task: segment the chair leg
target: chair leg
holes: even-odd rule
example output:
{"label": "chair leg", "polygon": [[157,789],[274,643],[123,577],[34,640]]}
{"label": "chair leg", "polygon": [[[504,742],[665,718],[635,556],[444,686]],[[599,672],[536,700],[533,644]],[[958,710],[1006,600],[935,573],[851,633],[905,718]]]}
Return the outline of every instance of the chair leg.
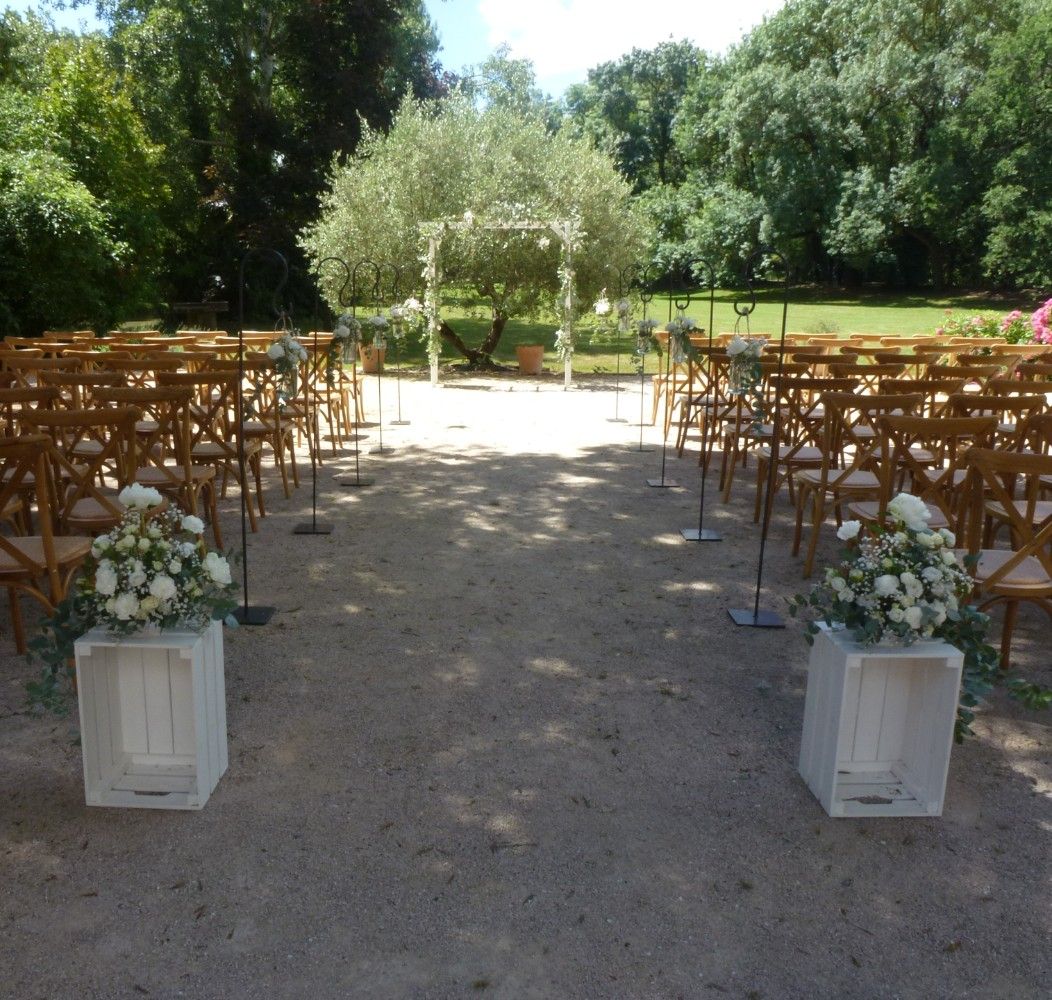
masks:
{"label": "chair leg", "polygon": [[756,491],[754,507],[754,523],[759,523],[761,511],[762,495],[766,468],[769,460],[761,455],[757,455],[757,468]]}
{"label": "chair leg", "polygon": [[13,587],[8,587],[8,592],[13,634],[17,653],[21,655],[25,654],[27,649],[24,628],[18,591]]}
{"label": "chair leg", "polygon": [[214,539],[217,549],[222,550],[223,545],[217,508],[216,485],[215,480],[211,480],[205,484],[204,488],[207,492],[206,501],[208,507]]}
{"label": "chair leg", "polygon": [[796,511],[793,541],[791,555],[798,556],[802,539],[802,527],[804,506],[807,500],[808,489],[801,483],[797,492]]}
{"label": "chair leg", "polygon": [[825,517],[824,504],[824,496],[816,489],[813,500],[813,521],[803,573],[805,579],[811,577],[821,527]]}
{"label": "chair leg", "polygon": [[1006,600],[1005,606],[1000,651],[1000,669],[1005,672],[1010,666],[1010,658],[1012,639],[1018,614],[1019,601],[1014,600]]}

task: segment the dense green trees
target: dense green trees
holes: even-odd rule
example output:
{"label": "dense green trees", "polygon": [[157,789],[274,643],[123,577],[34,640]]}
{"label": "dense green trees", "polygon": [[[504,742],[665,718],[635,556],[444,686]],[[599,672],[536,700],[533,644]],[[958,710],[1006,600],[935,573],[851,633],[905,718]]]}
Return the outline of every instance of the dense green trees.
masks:
{"label": "dense green trees", "polygon": [[[760,239],[775,243],[791,255],[797,274],[817,281],[882,280],[897,284],[1038,284],[1049,280],[1047,237],[1052,211],[1052,160],[1049,156],[1052,3],[1040,0],[791,0],[721,59],[703,60],[685,42],[631,55],[590,72],[588,85],[570,91],[568,124],[611,146],[658,224],[659,239],[653,251],[660,258],[700,254],[717,262],[726,277],[740,272],[743,254]],[[645,94],[649,66],[660,62],[671,104],[671,148],[666,144],[669,106],[655,116]]]}

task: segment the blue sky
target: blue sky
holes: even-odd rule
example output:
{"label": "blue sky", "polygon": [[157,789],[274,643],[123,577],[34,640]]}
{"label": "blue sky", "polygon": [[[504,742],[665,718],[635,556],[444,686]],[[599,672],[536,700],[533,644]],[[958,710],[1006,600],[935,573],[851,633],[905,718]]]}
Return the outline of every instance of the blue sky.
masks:
{"label": "blue sky", "polygon": [[[568,85],[585,80],[589,68],[625,54],[635,47],[647,49],[667,39],[687,39],[714,53],[724,51],[764,17],[778,9],[785,0],[644,0],[640,3],[621,0],[426,0],[427,9],[436,23],[443,46],[440,58],[445,67],[455,72],[470,64],[478,64],[501,43],[509,43],[513,56],[532,60],[540,87],[553,96],[560,96]],[[57,24],[64,27],[98,26],[89,6],[73,11],[52,12]],[[22,9],[43,4],[24,1],[0,0],[6,5]]]}

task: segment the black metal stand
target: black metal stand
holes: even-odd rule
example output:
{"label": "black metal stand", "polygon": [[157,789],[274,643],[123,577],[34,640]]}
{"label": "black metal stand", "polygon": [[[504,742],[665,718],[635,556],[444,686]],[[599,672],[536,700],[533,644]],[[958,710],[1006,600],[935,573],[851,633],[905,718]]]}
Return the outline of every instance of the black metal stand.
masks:
{"label": "black metal stand", "polygon": [[[680,483],[666,478],[667,448],[667,433],[663,438],[661,452],[661,474],[659,479],[650,478],[646,479],[646,486],[653,488],[678,488]],[[665,353],[668,359],[664,367],[665,377],[662,373],[662,360],[659,354],[658,377],[658,384],[660,385],[664,376],[666,382],[665,391],[669,391],[667,383],[671,365],[671,358],[667,349]],[[662,420],[662,428],[664,431],[664,420]],[[666,398],[666,406],[669,402]]]}
{"label": "black metal stand", "polygon": [[[762,628],[785,628],[785,621],[774,612],[759,609],[766,543],[769,531],[774,489],[778,467],[781,415],[779,406],[774,407],[773,422],[768,473],[764,498],[764,512],[761,531],[754,602],[752,609],[729,609],[728,613],[737,626]],[[788,261],[779,251],[767,249],[766,256],[778,258],[784,270],[783,312],[776,375],[779,382],[783,373],[790,278]],[[749,260],[746,270],[749,287],[752,294],[752,267],[762,251],[757,249]],[[753,292],[750,313],[757,302]]]}
{"label": "black metal stand", "polygon": [[[358,398],[353,402],[352,439],[354,443],[355,473],[353,480],[336,480],[337,485],[343,488],[353,489],[366,488],[375,484],[375,479],[361,476],[360,461],[360,449],[357,442],[364,437],[359,432],[360,424],[358,418]],[[361,268],[372,268],[374,275],[373,297],[377,298],[380,279],[380,269],[372,260],[364,259],[355,264],[352,274],[352,290],[351,299],[352,315],[356,313],[358,273]],[[364,381],[360,384],[357,375],[357,353],[358,347],[356,343],[352,366],[352,378],[356,389],[364,387]]]}
{"label": "black metal stand", "polygon": [[[317,455],[320,448],[320,430],[318,422],[316,392],[312,388],[308,377],[305,382],[307,405],[306,409],[309,433],[313,435],[313,445],[311,452],[312,507],[311,522],[300,523],[293,528],[293,535],[327,535],[332,533],[332,525],[317,520]],[[313,340],[313,359],[314,377],[317,378],[318,366],[318,340],[317,321],[315,317],[315,326]]]}
{"label": "black metal stand", "polygon": [[[240,262],[239,273],[238,360],[238,383],[236,412],[237,428],[237,452],[241,492],[240,510],[242,550],[242,582],[243,588],[242,605],[233,612],[234,619],[241,625],[258,626],[268,624],[277,609],[270,606],[251,606],[249,602],[249,572],[247,518],[248,492],[246,455],[244,445],[244,364],[245,356],[244,333],[244,297],[246,264],[254,256],[267,256],[281,264],[282,276],[272,298],[275,304],[288,278],[288,265],[284,256],[275,250],[254,248],[247,251]],[[276,310],[281,316],[282,310]]]}
{"label": "black metal stand", "polygon": [[[613,418],[607,418],[607,422],[622,423],[627,423],[626,418],[619,417],[620,382],[621,342],[620,313],[615,326],[615,347],[616,359],[614,392],[615,396],[615,412]],[[619,270],[618,303],[627,295],[626,278],[631,268],[627,267]]]}
{"label": "black metal stand", "polygon": [[383,419],[382,412],[382,380],[383,376],[382,367],[382,361],[378,350],[376,350],[377,368],[376,372],[378,393],[378,418],[377,422],[378,446],[371,450],[370,454],[387,455],[393,453],[394,449],[389,447],[385,449],[383,441],[382,432]]}
{"label": "black metal stand", "polygon": [[397,419],[391,422],[391,426],[409,426],[411,422],[402,418],[401,403],[400,380],[400,348],[401,338],[396,338],[395,345],[396,388],[397,408]]}
{"label": "black metal stand", "polygon": [[[685,541],[698,542],[722,541],[722,537],[716,530],[704,528],[706,484],[708,465],[707,459],[709,419],[702,421],[702,439],[701,443],[702,457],[698,524],[696,528],[681,529],[681,534]],[[710,294],[710,304],[708,330],[708,361],[710,374],[713,340],[715,271],[707,261],[699,261],[708,271]],[[715,405],[715,399],[705,399],[701,405],[708,407]],[[710,376],[709,385],[709,396],[713,395]],[[690,408],[688,399],[688,418]],[[688,393],[692,390],[688,385]]]}

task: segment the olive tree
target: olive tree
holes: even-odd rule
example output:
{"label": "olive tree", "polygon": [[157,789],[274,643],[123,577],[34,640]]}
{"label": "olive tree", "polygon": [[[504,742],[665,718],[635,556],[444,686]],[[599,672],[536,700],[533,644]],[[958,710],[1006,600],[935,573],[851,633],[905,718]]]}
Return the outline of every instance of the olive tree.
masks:
{"label": "olive tree", "polygon": [[[334,254],[352,263],[365,257],[399,266],[405,275],[421,275],[426,245],[420,225],[438,220],[471,218],[487,224],[558,220],[571,221],[580,237],[572,258],[578,301],[587,304],[610,279],[610,266],[622,267],[638,259],[647,238],[645,219],[630,201],[630,188],[608,157],[583,140],[548,132],[540,114],[497,105],[482,109],[462,94],[438,101],[404,100],[388,133],[368,131],[353,158],[334,166],[318,220],[304,231],[300,241],[315,262]],[[491,326],[481,345],[468,346],[447,321],[441,324],[441,336],[473,364],[487,366],[511,315],[531,316],[554,305],[560,291],[561,241],[541,231],[491,229],[483,225],[449,232],[443,240],[441,266],[446,284],[471,293],[490,310]],[[337,288],[324,288],[333,305]]]}

